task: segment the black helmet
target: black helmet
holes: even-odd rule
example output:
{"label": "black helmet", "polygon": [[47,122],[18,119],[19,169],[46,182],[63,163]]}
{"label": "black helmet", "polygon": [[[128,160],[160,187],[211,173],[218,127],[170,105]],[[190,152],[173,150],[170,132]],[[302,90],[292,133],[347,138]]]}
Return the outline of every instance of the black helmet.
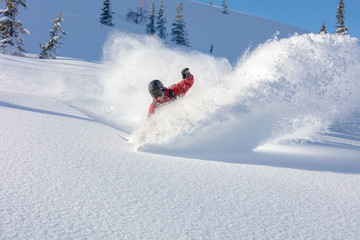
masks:
{"label": "black helmet", "polygon": [[148,88],[150,95],[154,98],[158,98],[156,97],[162,96],[162,92],[164,88],[164,87],[161,81],[157,80],[154,80],[149,83]]}

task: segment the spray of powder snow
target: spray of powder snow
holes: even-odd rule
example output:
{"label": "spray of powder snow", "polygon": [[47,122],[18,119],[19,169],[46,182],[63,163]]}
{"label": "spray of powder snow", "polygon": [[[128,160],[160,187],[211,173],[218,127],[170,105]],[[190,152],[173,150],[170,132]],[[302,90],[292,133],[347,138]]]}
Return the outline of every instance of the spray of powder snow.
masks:
{"label": "spray of powder snow", "polygon": [[181,70],[188,66],[196,78],[196,82],[194,86],[187,95],[188,96],[201,94],[204,98],[202,101],[211,101],[211,97],[204,94],[208,88],[220,82],[224,81],[224,74],[227,75],[232,71],[231,66],[227,59],[216,59],[208,55],[197,52],[189,52],[178,49],[168,49],[162,42],[155,38],[146,36],[120,33],[113,33],[107,42],[104,48],[104,60],[106,67],[101,77],[104,91],[102,99],[107,106],[111,106],[113,113],[112,117],[121,122],[120,126],[133,133],[142,128],[145,128],[148,123],[147,118],[148,109],[152,101],[148,91],[148,85],[151,80],[158,79],[162,81],[165,86],[169,86],[182,80]]}
{"label": "spray of powder snow", "polygon": [[[113,107],[113,117],[122,121],[121,126],[126,125],[131,133],[131,141],[134,146],[146,149],[160,149],[171,152],[179,150],[183,152],[233,153],[251,151],[260,144],[267,142],[279,142],[302,139],[312,140],[316,133],[323,132],[336,122],[341,121],[358,109],[360,101],[359,65],[360,61],[360,48],[356,39],[348,36],[306,34],[285,39],[268,41],[253,51],[245,53],[234,67],[225,59],[221,59],[197,52],[190,52],[180,49],[169,49],[155,38],[115,33],[108,41],[104,53],[107,68],[102,77],[104,92],[103,100],[109,106]],[[181,78],[180,70],[188,66],[195,77],[195,83],[186,96],[159,108],[154,116],[146,120],[147,111],[152,100],[147,90],[148,83],[154,79],[159,79],[167,86],[179,82]]]}

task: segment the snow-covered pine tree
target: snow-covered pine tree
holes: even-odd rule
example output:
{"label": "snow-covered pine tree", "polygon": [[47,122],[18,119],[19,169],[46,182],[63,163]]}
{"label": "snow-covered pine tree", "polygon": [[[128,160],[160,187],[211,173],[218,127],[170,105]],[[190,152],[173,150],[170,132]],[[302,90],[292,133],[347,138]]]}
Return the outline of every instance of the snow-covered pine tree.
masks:
{"label": "snow-covered pine tree", "polygon": [[342,0],[340,0],[337,9],[337,16],[336,14],[337,22],[337,30],[334,32],[337,34],[346,34],[348,33],[348,29],[345,25],[344,21],[345,17],[345,8],[344,1]]}
{"label": "snow-covered pine tree", "polygon": [[157,14],[156,25],[156,30],[158,33],[158,35],[160,38],[165,40],[168,34],[166,33],[166,29],[165,25],[167,22],[166,18],[164,14],[164,1],[162,0],[161,6]]}
{"label": "snow-covered pine tree", "polygon": [[152,35],[156,33],[155,24],[155,4],[153,1],[152,5],[148,24],[146,26],[146,33]]}
{"label": "snow-covered pine tree", "polygon": [[129,9],[129,11],[126,16],[127,20],[131,21],[137,24],[145,22],[147,20],[148,16],[147,12],[145,8],[146,3],[145,0],[139,0],[139,5],[136,12],[132,11],[134,10]]}
{"label": "snow-covered pine tree", "polygon": [[172,35],[171,41],[175,42],[176,45],[185,46],[189,47],[190,46],[189,41],[187,37],[187,32],[185,31],[185,27],[186,25],[184,21],[183,8],[183,2],[181,1],[179,6],[176,8],[177,14],[175,20],[175,22],[171,25],[173,26],[171,35]]}
{"label": "snow-covered pine tree", "polygon": [[61,28],[61,23],[63,20],[63,13],[61,13],[58,18],[55,19],[50,22],[54,22],[53,27],[54,28],[50,30],[50,40],[44,44],[39,44],[42,49],[41,53],[39,54],[39,58],[42,59],[56,59],[56,50],[60,45],[59,41],[62,37],[62,35],[66,35],[66,34]]}
{"label": "snow-covered pine tree", "polygon": [[113,16],[111,16],[115,13],[111,10],[111,4],[110,0],[103,0],[103,5],[102,12],[100,20],[100,23],[103,25],[110,26],[110,27],[114,26],[113,21],[112,23]]}
{"label": "snow-covered pine tree", "polygon": [[223,8],[223,12],[221,13],[225,14],[229,14],[228,11],[229,10],[227,4],[226,5],[226,0],[223,0],[222,6]]}
{"label": "snow-covered pine tree", "polygon": [[26,9],[26,0],[1,0],[5,2],[6,6],[4,9],[0,9],[0,14],[4,16],[0,20],[0,45],[1,53],[5,54],[9,54],[19,56],[23,56],[23,52],[26,50],[23,47],[23,39],[19,37],[19,33],[27,35],[30,35],[30,32],[24,28],[23,24],[17,20],[18,13],[18,9],[19,5]]}
{"label": "snow-covered pine tree", "polygon": [[319,34],[327,34],[326,25],[325,27],[325,23],[324,21],[321,30],[320,28]]}

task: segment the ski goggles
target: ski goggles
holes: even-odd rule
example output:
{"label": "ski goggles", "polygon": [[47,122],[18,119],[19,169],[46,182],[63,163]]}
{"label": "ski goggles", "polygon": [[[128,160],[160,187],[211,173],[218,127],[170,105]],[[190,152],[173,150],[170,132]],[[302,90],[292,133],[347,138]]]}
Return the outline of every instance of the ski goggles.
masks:
{"label": "ski goggles", "polygon": [[164,92],[162,88],[161,90],[160,90],[152,95],[154,96],[152,97],[157,98],[162,97],[164,94]]}

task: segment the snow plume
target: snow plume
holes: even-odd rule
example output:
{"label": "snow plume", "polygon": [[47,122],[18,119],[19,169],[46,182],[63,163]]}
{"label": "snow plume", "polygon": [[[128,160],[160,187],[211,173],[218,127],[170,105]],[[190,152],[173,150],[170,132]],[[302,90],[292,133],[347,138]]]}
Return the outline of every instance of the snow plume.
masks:
{"label": "snow plume", "polygon": [[[148,85],[151,80],[158,79],[163,82],[164,86],[169,86],[182,80],[181,71],[184,67],[189,67],[191,72],[196,76],[196,83],[187,96],[198,94],[205,95],[206,89],[215,84],[223,81],[223,75],[231,72],[231,66],[226,59],[217,59],[197,51],[187,52],[181,49],[169,49],[156,37],[119,33],[115,31],[110,37],[104,47],[104,55],[103,59],[106,67],[104,73],[101,77],[104,90],[103,98],[107,106],[112,106],[113,112],[113,117],[122,122],[121,126],[126,125],[130,132],[140,128],[145,124],[149,107],[152,101],[148,91]],[[180,112],[184,110],[179,108]]]}
{"label": "snow plume", "polygon": [[[234,67],[228,61],[194,51],[190,53],[183,49],[169,49],[156,38],[114,33],[108,41],[104,49],[104,60],[107,65],[107,69],[102,77],[104,88],[104,100],[114,108],[113,117],[126,121],[131,134],[130,139],[135,146],[147,150],[175,153],[179,152],[195,156],[205,148],[210,155],[234,154],[250,152],[256,147],[264,143],[303,140],[314,141],[318,133],[322,133],[334,124],[348,118],[355,111],[359,110],[360,96],[359,76],[360,48],[356,39],[348,36],[307,34],[280,40],[270,40],[251,52],[245,53]],[[146,120],[147,110],[152,100],[147,91],[147,84],[154,79],[160,79],[166,87],[181,80],[180,70],[188,66],[195,77],[195,83],[186,96],[160,108],[150,119]]]}
{"label": "snow plume", "polygon": [[313,141],[316,133],[322,133],[334,124],[350,117],[353,112],[359,110],[360,96],[360,84],[358,80],[360,76],[360,71],[357,66],[360,62],[360,50],[357,39],[336,35],[319,35],[309,34],[282,40],[269,42],[256,49],[246,60],[239,62],[234,73],[234,82],[238,79],[242,79],[243,84],[236,86],[247,92],[238,99],[245,102],[256,115],[268,115],[275,121],[271,128],[270,140],[274,142],[303,139]]}

